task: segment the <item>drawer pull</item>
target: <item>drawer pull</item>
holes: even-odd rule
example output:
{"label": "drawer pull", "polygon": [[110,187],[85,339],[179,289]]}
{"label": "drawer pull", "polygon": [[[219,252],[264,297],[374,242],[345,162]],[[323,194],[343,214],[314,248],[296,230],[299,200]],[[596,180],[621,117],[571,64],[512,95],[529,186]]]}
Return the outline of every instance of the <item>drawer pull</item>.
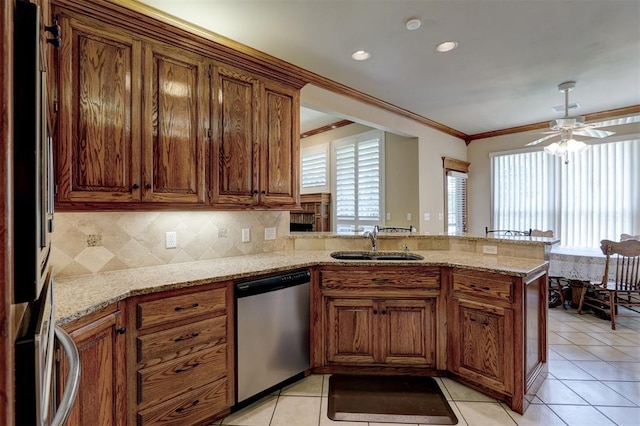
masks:
{"label": "drawer pull", "polygon": [[372,278],[371,281],[375,283],[385,283],[389,281],[389,279],[387,278]]}
{"label": "drawer pull", "polygon": [[195,400],[189,405],[185,407],[180,407],[175,410],[175,412],[180,413],[189,409],[199,404],[199,400]]}
{"label": "drawer pull", "polygon": [[[490,287],[488,287],[484,286],[486,287],[481,287],[482,290],[489,291],[490,289]],[[476,288],[478,287],[474,284],[470,284],[468,285],[472,288]]]}
{"label": "drawer pull", "polygon": [[[486,326],[490,325],[489,324],[487,321],[483,321],[482,323],[481,321],[481,325]],[[475,322],[480,322],[474,318],[470,318],[470,321]]]}
{"label": "drawer pull", "polygon": [[175,311],[181,311],[186,309],[190,309],[198,307],[200,305],[197,303],[193,303],[192,305],[185,307],[177,307],[176,306]]}
{"label": "drawer pull", "polygon": [[378,313],[378,311],[374,309],[373,312],[374,315],[377,315]]}
{"label": "drawer pull", "polygon": [[382,310],[380,313],[383,315],[386,315],[387,311],[386,310]]}
{"label": "drawer pull", "polygon": [[173,370],[177,373],[180,373],[188,371],[195,368],[199,366],[199,363],[194,363],[194,364],[188,367],[181,369]]}
{"label": "drawer pull", "polygon": [[189,335],[183,336],[177,337],[179,338],[174,339],[174,342],[178,342],[188,340],[199,336],[200,333],[196,332],[197,333],[192,333]]}
{"label": "drawer pull", "polygon": [[122,334],[126,333],[126,327],[121,327],[116,330],[118,334]]}

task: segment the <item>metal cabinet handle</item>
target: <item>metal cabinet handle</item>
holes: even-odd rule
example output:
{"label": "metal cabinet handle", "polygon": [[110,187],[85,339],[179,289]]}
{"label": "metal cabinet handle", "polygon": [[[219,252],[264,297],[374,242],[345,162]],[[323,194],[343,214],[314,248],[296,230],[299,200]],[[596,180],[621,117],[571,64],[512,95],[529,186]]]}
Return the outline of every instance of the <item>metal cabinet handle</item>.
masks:
{"label": "metal cabinet handle", "polygon": [[126,331],[126,327],[121,327],[116,330],[118,334],[124,334]]}
{"label": "metal cabinet handle", "polygon": [[181,369],[173,370],[177,373],[180,373],[188,371],[195,368],[199,366],[199,363],[194,363],[194,364],[188,367]]}
{"label": "metal cabinet handle", "polygon": [[195,308],[199,306],[199,304],[198,303],[194,303],[190,306],[182,307],[175,307],[175,311],[180,311],[182,310]]}
{"label": "metal cabinet handle", "polygon": [[133,189],[139,189],[140,187],[141,186],[137,183],[134,183],[133,185]]}
{"label": "metal cabinet handle", "polygon": [[61,426],[66,425],[68,419],[71,413],[78,392],[80,376],[80,363],[79,354],[76,345],[68,334],[62,328],[55,326],[55,335],[64,350],[69,364],[69,368],[63,394],[55,415],[51,422],[51,426]]}
{"label": "metal cabinet handle", "polygon": [[186,336],[181,336],[175,339],[174,338],[174,342],[178,342],[187,340],[192,339],[199,336],[200,333],[196,332]]}
{"label": "metal cabinet handle", "polygon": [[371,281],[377,283],[385,283],[389,281],[389,279],[387,278],[372,278]]}
{"label": "metal cabinet handle", "polygon": [[175,410],[175,412],[180,413],[193,407],[199,404],[199,400],[195,400],[189,405],[185,407],[180,407]]}
{"label": "metal cabinet handle", "polygon": [[152,187],[153,186],[149,183],[148,182],[145,186],[146,189],[151,189]]}
{"label": "metal cabinet handle", "polygon": [[374,309],[373,312],[374,315],[377,315],[378,313],[378,311]]}
{"label": "metal cabinet handle", "polygon": [[[489,291],[490,289],[490,287],[484,286],[486,287],[481,287],[482,290]],[[468,285],[472,288],[479,288],[474,284],[470,284]]]}
{"label": "metal cabinet handle", "polygon": [[386,310],[382,310],[380,313],[383,315],[386,315],[387,311]]}

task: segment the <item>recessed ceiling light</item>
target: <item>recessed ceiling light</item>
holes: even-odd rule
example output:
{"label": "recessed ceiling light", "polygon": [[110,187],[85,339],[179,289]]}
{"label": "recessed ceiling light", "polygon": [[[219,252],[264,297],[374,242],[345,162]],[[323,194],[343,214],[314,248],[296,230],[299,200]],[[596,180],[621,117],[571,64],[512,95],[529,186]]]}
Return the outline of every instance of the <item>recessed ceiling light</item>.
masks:
{"label": "recessed ceiling light", "polygon": [[421,22],[420,20],[416,18],[412,18],[407,21],[405,25],[406,25],[406,29],[410,31],[416,30],[421,26]]}
{"label": "recessed ceiling light", "polygon": [[436,48],[439,52],[448,52],[455,49],[457,46],[458,48],[458,43],[454,41],[446,41],[437,45]]}
{"label": "recessed ceiling light", "polygon": [[371,56],[372,55],[368,52],[363,50],[360,50],[353,52],[352,57],[354,60],[361,61],[369,59]]}

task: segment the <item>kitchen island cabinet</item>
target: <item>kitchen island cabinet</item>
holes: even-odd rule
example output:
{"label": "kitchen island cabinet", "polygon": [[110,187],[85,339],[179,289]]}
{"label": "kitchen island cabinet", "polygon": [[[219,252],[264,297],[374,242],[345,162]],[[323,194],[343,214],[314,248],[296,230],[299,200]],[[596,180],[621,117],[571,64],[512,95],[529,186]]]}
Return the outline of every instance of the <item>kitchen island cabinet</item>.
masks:
{"label": "kitchen island cabinet", "polygon": [[459,268],[445,268],[443,275],[450,288],[450,297],[448,313],[447,339],[448,369],[456,379],[507,402],[513,410],[521,413],[527,408],[530,399],[527,395],[535,392],[542,379],[546,377],[547,348],[546,344],[547,274],[543,272],[524,277],[518,277],[483,271],[471,271]]}
{"label": "kitchen island cabinet", "polygon": [[[76,400],[67,423],[68,426],[77,426],[107,424],[112,425],[126,425],[126,383],[125,316],[123,311],[124,303],[116,303],[64,326],[78,348],[81,370],[79,387]],[[68,373],[68,363],[61,348],[56,348],[58,362],[56,370],[57,384],[57,396],[61,396],[64,390],[64,383]]]}
{"label": "kitchen island cabinet", "polygon": [[312,308],[321,325],[316,324],[314,338],[315,342],[313,366],[322,371],[334,371],[346,367],[382,367],[397,366],[427,368],[435,367],[436,354],[437,302],[440,290],[439,268],[427,267],[327,267],[320,268],[318,284],[314,290],[317,294],[314,298],[320,304]]}

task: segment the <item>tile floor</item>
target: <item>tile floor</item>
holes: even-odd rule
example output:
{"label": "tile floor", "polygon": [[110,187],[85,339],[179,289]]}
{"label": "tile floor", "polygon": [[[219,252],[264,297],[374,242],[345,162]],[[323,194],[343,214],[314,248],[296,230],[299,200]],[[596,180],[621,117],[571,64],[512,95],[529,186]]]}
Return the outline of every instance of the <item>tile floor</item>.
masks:
{"label": "tile floor", "polygon": [[[582,426],[629,425],[640,426],[640,315],[636,318],[617,317],[617,330],[611,331],[609,322],[598,318],[591,314],[578,315],[575,309],[569,308],[565,311],[558,307],[549,310],[549,366],[550,376],[538,392],[536,400],[523,415],[515,413],[501,403],[446,378],[436,378],[457,417],[459,426],[506,425],[578,425]],[[220,425],[255,426],[395,426],[389,423],[335,422],[327,417],[328,375],[313,375],[270,395],[214,424]]]}

